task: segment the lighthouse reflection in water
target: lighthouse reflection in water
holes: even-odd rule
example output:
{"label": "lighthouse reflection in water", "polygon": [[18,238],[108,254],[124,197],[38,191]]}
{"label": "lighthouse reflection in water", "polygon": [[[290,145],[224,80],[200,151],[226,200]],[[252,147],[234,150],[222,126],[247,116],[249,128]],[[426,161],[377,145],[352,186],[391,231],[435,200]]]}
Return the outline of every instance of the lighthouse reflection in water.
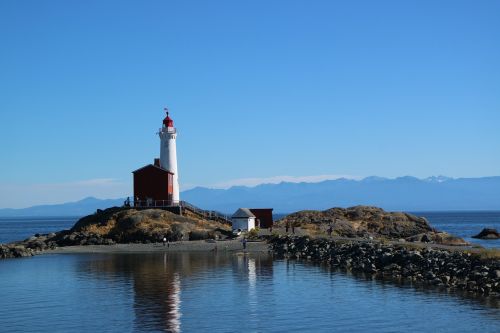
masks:
{"label": "lighthouse reflection in water", "polygon": [[[267,280],[272,280],[272,260],[267,254],[219,253],[164,253],[160,254],[138,255],[130,254],[108,255],[88,261],[89,266],[83,269],[91,272],[93,277],[100,280],[105,275],[130,279],[133,290],[133,305],[135,317],[133,324],[135,331],[161,331],[174,332],[189,331],[212,327],[217,319],[212,316],[202,316],[199,312],[213,312],[214,308],[210,305],[224,303],[220,309],[222,317],[233,308],[245,309],[245,320],[258,321],[260,311],[257,294],[258,277],[270,276]],[[233,284],[239,295],[225,295],[224,289]],[[183,298],[189,303],[189,309],[183,309]],[[183,319],[186,319],[186,325],[182,325]],[[217,285],[224,286],[218,290]],[[226,265],[226,270],[220,267]],[[195,316],[200,319],[193,320]]]}

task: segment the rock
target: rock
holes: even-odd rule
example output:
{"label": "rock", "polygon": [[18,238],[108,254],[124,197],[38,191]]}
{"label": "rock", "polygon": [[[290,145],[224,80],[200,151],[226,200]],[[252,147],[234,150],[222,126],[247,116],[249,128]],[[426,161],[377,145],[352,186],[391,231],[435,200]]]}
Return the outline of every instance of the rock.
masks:
{"label": "rock", "polygon": [[496,229],[490,228],[484,228],[480,233],[474,236],[472,236],[472,238],[481,239],[487,240],[498,239],[500,238],[500,235]]}
{"label": "rock", "polygon": [[30,249],[25,247],[25,246],[17,244],[7,244],[5,245],[0,245],[0,257],[1,259],[10,258],[15,258],[32,256],[34,252]]}
{"label": "rock", "polygon": [[354,272],[360,272],[380,277],[387,277],[423,283],[430,286],[444,287],[452,289],[458,289],[479,294],[500,296],[500,261],[495,259],[483,259],[479,255],[468,252],[451,251],[433,248],[410,248],[405,245],[392,245],[375,242],[360,242],[340,243],[333,240],[317,239],[310,239],[306,237],[295,237],[277,236],[269,239],[271,249],[278,257],[282,257],[328,263],[332,266]]}
{"label": "rock", "polygon": [[[159,242],[165,237],[170,241],[175,241],[193,239],[204,239],[225,238],[233,235],[229,225],[217,221],[207,220],[195,214],[191,216],[187,210],[182,216],[158,209],[141,210],[117,208],[103,210],[99,210],[94,214],[85,217],[79,220],[71,229],[49,234],[37,234],[25,240],[4,245],[0,244],[0,258],[9,258],[31,256],[42,251],[59,247],[81,245],[110,245],[118,243],[154,243]],[[325,249],[316,254],[317,258],[324,257]]]}
{"label": "rock", "polygon": [[469,246],[470,244],[463,239],[459,237],[454,236],[445,232],[439,232],[434,234],[434,242],[438,244],[453,246]]}
{"label": "rock", "polygon": [[219,222],[204,220],[198,217],[190,217],[177,215],[164,210],[154,209],[140,210],[130,209],[110,208],[85,217],[79,220],[71,230],[59,233],[49,238],[50,241],[54,241],[58,246],[83,245],[100,245],[120,243],[152,243],[159,242],[165,237],[170,241],[205,239],[213,239],[216,234],[221,238],[232,234],[229,226]]}
{"label": "rock", "polygon": [[421,238],[420,241],[426,243],[431,242],[432,240],[432,239],[428,234],[424,234]]}
{"label": "rock", "polygon": [[377,237],[384,236],[391,239],[403,239],[416,235],[434,231],[426,219],[409,214],[397,212],[387,212],[380,208],[367,206],[356,206],[348,208],[333,208],[323,211],[302,211],[288,215],[274,224],[279,227],[283,227],[287,224],[305,227],[304,229],[323,231],[331,227],[335,235],[346,237]]}

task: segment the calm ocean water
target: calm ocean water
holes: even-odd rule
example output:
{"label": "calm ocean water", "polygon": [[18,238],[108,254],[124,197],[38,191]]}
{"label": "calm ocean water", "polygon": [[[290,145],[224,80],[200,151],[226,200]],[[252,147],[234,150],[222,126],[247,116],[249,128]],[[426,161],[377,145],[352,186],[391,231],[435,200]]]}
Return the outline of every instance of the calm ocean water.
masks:
{"label": "calm ocean water", "polygon": [[19,240],[23,240],[37,233],[43,234],[71,228],[80,217],[41,217],[37,218],[29,217],[30,218],[22,217],[16,217],[12,218],[0,217],[0,244]]}
{"label": "calm ocean water", "polygon": [[30,258],[4,260],[0,262],[0,331],[5,332],[330,332],[334,331],[345,332],[497,332],[500,324],[500,307],[494,300],[469,298],[433,289],[422,289],[354,276],[341,272],[332,271],[325,267],[290,261],[274,260],[266,255],[249,255],[225,253],[155,253],[151,254],[85,254],[43,255]]}
{"label": "calm ocean water", "polygon": [[438,229],[463,238],[468,241],[474,243],[479,244],[485,247],[491,247],[500,248],[500,240],[481,240],[472,238],[470,237],[477,234],[484,228],[494,228],[500,231],[500,211],[482,211],[470,212],[464,211],[466,212],[415,212],[414,215],[426,217],[432,226]]}

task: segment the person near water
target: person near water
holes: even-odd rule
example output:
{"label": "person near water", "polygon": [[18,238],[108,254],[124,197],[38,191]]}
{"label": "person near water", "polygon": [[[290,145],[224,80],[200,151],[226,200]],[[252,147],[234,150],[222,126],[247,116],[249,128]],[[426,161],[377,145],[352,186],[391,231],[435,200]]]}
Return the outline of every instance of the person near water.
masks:
{"label": "person near water", "polygon": [[167,240],[167,238],[165,237],[163,237],[163,246],[166,246]]}
{"label": "person near water", "polygon": [[242,243],[244,251],[245,250],[247,245],[247,239],[245,238],[243,238]]}

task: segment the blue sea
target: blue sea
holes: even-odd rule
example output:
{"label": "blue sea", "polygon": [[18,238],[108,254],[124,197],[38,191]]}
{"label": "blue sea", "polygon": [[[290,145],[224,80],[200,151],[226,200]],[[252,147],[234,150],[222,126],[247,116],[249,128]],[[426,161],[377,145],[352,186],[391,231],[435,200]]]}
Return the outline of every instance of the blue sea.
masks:
{"label": "blue sea", "polygon": [[23,240],[38,233],[43,234],[69,229],[75,224],[79,217],[15,217],[11,218],[5,217],[0,217],[0,244],[14,241]]}
{"label": "blue sea", "polygon": [[490,248],[500,248],[500,240],[483,240],[471,238],[471,236],[478,234],[483,228],[493,228],[500,232],[500,211],[476,211],[472,212],[462,211],[458,212],[415,212],[413,214],[427,218],[431,225],[441,231],[445,231],[449,233],[465,239],[466,241]]}
{"label": "blue sea", "polygon": [[[0,332],[345,332],[500,332],[500,299],[475,297],[440,289],[417,287],[334,270],[322,265],[275,259],[267,254],[247,254],[221,251],[216,253],[77,254],[46,254],[29,258],[0,260]],[[498,227],[499,212],[481,213],[423,213],[437,228],[463,236],[474,234],[486,226]],[[70,228],[77,218],[56,218],[22,219],[0,219],[0,234],[3,242],[26,238],[35,233],[44,233]],[[490,246],[498,246],[495,240]]]}

